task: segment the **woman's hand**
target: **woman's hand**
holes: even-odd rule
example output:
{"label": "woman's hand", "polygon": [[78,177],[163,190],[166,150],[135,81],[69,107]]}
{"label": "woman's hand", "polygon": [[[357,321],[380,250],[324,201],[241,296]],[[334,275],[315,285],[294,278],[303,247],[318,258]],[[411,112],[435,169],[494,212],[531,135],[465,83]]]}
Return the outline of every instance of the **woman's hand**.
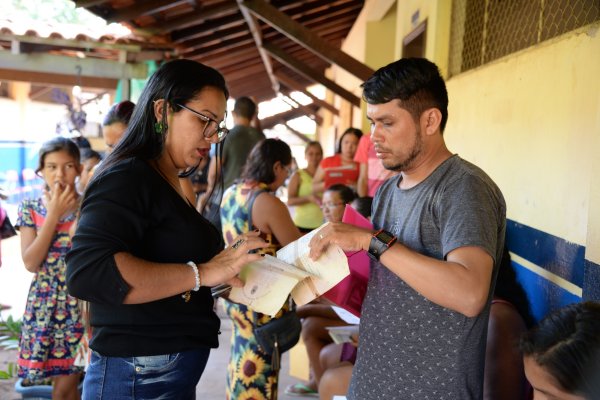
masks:
{"label": "woman's hand", "polygon": [[219,284],[224,283],[237,287],[243,286],[243,283],[237,276],[243,266],[254,261],[260,260],[263,257],[259,254],[248,253],[251,251],[265,247],[269,244],[259,237],[260,232],[254,231],[238,236],[233,245],[223,250],[209,261],[198,265],[201,276],[201,282],[202,286],[215,286]]}

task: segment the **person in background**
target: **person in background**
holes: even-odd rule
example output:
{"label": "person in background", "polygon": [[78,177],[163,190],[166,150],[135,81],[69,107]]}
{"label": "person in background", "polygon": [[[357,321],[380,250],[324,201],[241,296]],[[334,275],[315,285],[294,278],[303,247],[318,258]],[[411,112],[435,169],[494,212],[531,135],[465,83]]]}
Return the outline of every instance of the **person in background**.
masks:
{"label": "person in background", "polygon": [[528,299],[525,291],[517,279],[508,248],[505,246],[497,278],[490,310],[486,348],[483,399],[488,400],[527,400],[530,388],[526,381],[521,353],[519,349],[519,339],[525,331],[533,326],[534,321],[530,311]]}
{"label": "person in background", "polygon": [[372,204],[373,198],[368,196],[364,196],[362,197],[357,197],[352,201],[351,206],[358,212],[366,218],[370,220],[372,211]]}
{"label": "person in background", "polygon": [[524,357],[525,373],[534,390],[534,400],[554,399],[569,400],[596,400],[600,398],[600,303],[589,301],[569,305],[553,312],[544,318],[536,327],[524,334],[521,340],[520,347]]}
{"label": "person in background", "polygon": [[124,100],[111,106],[105,116],[102,123],[102,132],[106,146],[106,152],[110,153],[122,137],[126,130],[136,104],[128,100]]}
{"label": "person in background", "polygon": [[446,146],[443,134],[448,116],[448,97],[445,83],[436,65],[425,58],[405,58],[381,68],[363,84],[363,97],[367,103],[367,117],[371,123],[371,137],[378,156],[386,168],[400,173],[381,184],[373,201],[373,231],[341,223],[328,224],[310,242],[310,257],[317,260],[329,244],[336,244],[346,251],[367,251],[372,258],[368,287],[362,308],[358,354],[348,394],[348,400],[393,398],[480,399],[483,394],[484,366],[487,325],[497,270],[502,256],[506,227],[506,205],[500,189],[481,169],[450,152]]}
{"label": "person in background", "polygon": [[[298,383],[286,387],[285,393],[290,396],[299,396],[318,397],[319,384],[325,368],[320,361],[320,354],[323,348],[333,341],[325,327],[349,325],[340,318],[330,305],[315,301],[297,308],[297,314],[302,320],[302,338],[307,351],[310,370],[310,378],[308,384]],[[325,222],[341,222],[346,205],[351,203],[357,197],[353,190],[347,186],[340,184],[335,184],[324,191],[322,206]]]}
{"label": "person in background", "polygon": [[87,399],[193,399],[211,349],[217,347],[220,321],[215,312],[210,287],[220,284],[243,285],[237,276],[243,265],[261,258],[249,252],[267,245],[256,233],[247,233],[235,239],[240,245],[223,250],[222,238],[211,223],[199,214],[182,191],[180,173],[193,170],[208,153],[210,144],[223,140],[227,134],[224,121],[228,92],[223,76],[216,70],[191,60],[179,59],[162,64],[149,79],[134,110],[126,133],[103,162],[86,190],[71,251],[67,254],[67,285],[71,294],[90,303],[90,322],[93,334],[90,343],[92,357],[84,379],[83,397]]}
{"label": "person in background", "polygon": [[207,178],[208,170],[210,162],[210,158],[208,157],[202,159],[199,165],[197,170],[190,176],[190,180],[194,192],[196,197],[195,205],[197,200],[197,198],[206,192],[208,185]]}
{"label": "person in background", "polygon": [[303,169],[297,169],[291,176],[288,186],[288,206],[295,206],[294,222],[302,233],[306,233],[320,226],[323,222],[323,214],[319,206],[321,201],[313,194],[312,189],[313,178],[318,167],[323,157],[323,152],[320,143],[315,141],[310,141],[305,148],[305,157],[307,161],[307,167]]}
{"label": "person in background", "polygon": [[[354,189],[356,188],[359,175],[359,166],[354,160],[355,153],[360,139],[363,134],[358,128],[348,128],[342,135],[339,140],[336,150],[336,155],[323,159],[313,178],[313,193],[320,196],[328,186],[334,183],[342,183]],[[334,169],[344,171],[345,177],[342,177],[343,182],[334,182],[330,183],[326,175]]]}
{"label": "person in background", "polygon": [[363,135],[361,138],[354,156],[354,161],[359,164],[359,175],[357,183],[357,194],[362,197],[367,196],[374,197],[376,191],[383,182],[398,172],[385,169],[382,164],[378,159],[374,144],[371,140],[370,135]]}
{"label": "person in background", "polygon": [[75,222],[77,209],[79,205],[79,196],[74,184],[81,171],[80,154],[77,145],[70,139],[58,137],[43,144],[39,153],[39,163],[36,172],[41,174],[46,185],[43,198],[24,200],[19,207],[16,225],[20,232],[22,257],[25,268],[35,274],[28,294],[18,352],[18,376],[23,379],[23,386],[40,384],[49,379],[53,382],[52,397],[56,399],[79,399],[78,383],[83,369],[74,364],[78,347],[84,330],[77,299],[68,294],[65,281],[66,269],[64,257],[71,245],[68,228]]}
{"label": "person in background", "polygon": [[[219,203],[208,204],[208,199],[217,188],[222,170],[223,190],[229,188],[240,176],[245,163],[253,147],[260,141],[265,139],[265,135],[258,129],[253,127],[252,125],[257,113],[257,107],[255,102],[249,97],[241,97],[236,100],[232,114],[234,123],[234,127],[231,130],[226,141],[222,144],[221,165],[217,164],[218,158],[215,150],[215,154],[211,158],[207,179],[208,185],[206,194],[199,199],[198,210],[204,213],[215,226],[220,229],[220,222]],[[218,190],[217,195],[212,197],[214,199],[219,199],[221,195]]]}
{"label": "person in background", "polygon": [[[302,235],[291,219],[287,206],[273,194],[288,178],[292,159],[290,147],[280,139],[265,139],[256,145],[249,156],[239,181],[226,190],[221,206],[221,220],[225,242],[230,247],[235,241],[235,237],[255,229],[259,231],[269,245],[259,251],[274,256],[277,249],[298,239]],[[278,397],[278,380],[280,359],[260,347],[254,334],[254,329],[271,321],[271,317],[253,311],[244,305],[233,303],[225,300],[225,308],[233,324],[230,359],[227,371],[226,399],[231,400],[256,398],[274,400]],[[290,310],[290,301],[286,303],[274,318],[279,318]]]}
{"label": "person in background", "polygon": [[79,192],[83,193],[92,175],[95,168],[101,161],[101,157],[99,153],[91,149],[85,149],[81,151],[81,156],[82,170],[77,186]]}
{"label": "person in background", "polygon": [[348,186],[341,184],[335,184],[326,189],[323,195],[321,207],[326,222],[341,222],[346,205],[352,203],[356,198],[356,193]]}

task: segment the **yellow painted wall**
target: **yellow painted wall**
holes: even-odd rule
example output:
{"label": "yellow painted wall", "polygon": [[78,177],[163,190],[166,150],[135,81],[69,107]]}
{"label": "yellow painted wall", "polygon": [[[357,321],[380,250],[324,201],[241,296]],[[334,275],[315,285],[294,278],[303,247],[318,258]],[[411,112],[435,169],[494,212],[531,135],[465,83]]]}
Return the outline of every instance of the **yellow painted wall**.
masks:
{"label": "yellow painted wall", "polygon": [[[426,50],[425,57],[436,63],[442,72],[443,76],[447,76],[449,44],[450,28],[451,4],[451,0],[399,0],[397,6],[397,28],[398,45],[393,59],[399,59],[402,55],[402,40],[424,21],[427,21],[426,40]],[[412,18],[417,12],[419,17],[414,23]]]}
{"label": "yellow painted wall", "polygon": [[[596,160],[599,156],[600,114],[600,37],[597,24],[509,56],[452,78],[447,83],[450,101],[448,125],[445,134],[450,149],[485,169],[499,185],[506,197],[508,218],[581,245],[587,245],[588,231],[597,232],[600,225],[597,206],[591,204],[590,187],[600,184],[599,168]],[[599,244],[596,233],[589,238],[597,242],[595,248]],[[587,219],[592,209],[595,220]]]}

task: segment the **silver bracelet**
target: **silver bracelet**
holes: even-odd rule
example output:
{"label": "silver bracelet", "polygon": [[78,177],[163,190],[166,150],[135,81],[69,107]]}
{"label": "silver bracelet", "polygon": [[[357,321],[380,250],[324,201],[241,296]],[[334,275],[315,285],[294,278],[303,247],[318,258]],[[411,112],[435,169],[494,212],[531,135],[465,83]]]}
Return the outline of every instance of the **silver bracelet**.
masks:
{"label": "silver bracelet", "polygon": [[187,264],[189,266],[193,269],[194,273],[195,281],[195,287],[191,290],[194,291],[198,291],[200,287],[201,283],[200,281],[200,277],[197,265],[193,262],[192,261],[188,261]]}

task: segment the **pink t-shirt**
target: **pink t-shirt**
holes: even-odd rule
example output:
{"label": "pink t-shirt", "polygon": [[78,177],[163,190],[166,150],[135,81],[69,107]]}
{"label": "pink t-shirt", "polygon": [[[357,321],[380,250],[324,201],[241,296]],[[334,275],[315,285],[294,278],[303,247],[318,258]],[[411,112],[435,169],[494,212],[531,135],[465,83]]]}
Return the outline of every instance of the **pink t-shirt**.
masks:
{"label": "pink t-shirt", "polygon": [[366,134],[361,137],[354,157],[354,161],[360,164],[367,163],[368,169],[367,183],[368,191],[368,196],[373,197],[381,184],[390,177],[396,174],[396,172],[385,169],[379,159],[377,158],[375,149],[369,135]]}

